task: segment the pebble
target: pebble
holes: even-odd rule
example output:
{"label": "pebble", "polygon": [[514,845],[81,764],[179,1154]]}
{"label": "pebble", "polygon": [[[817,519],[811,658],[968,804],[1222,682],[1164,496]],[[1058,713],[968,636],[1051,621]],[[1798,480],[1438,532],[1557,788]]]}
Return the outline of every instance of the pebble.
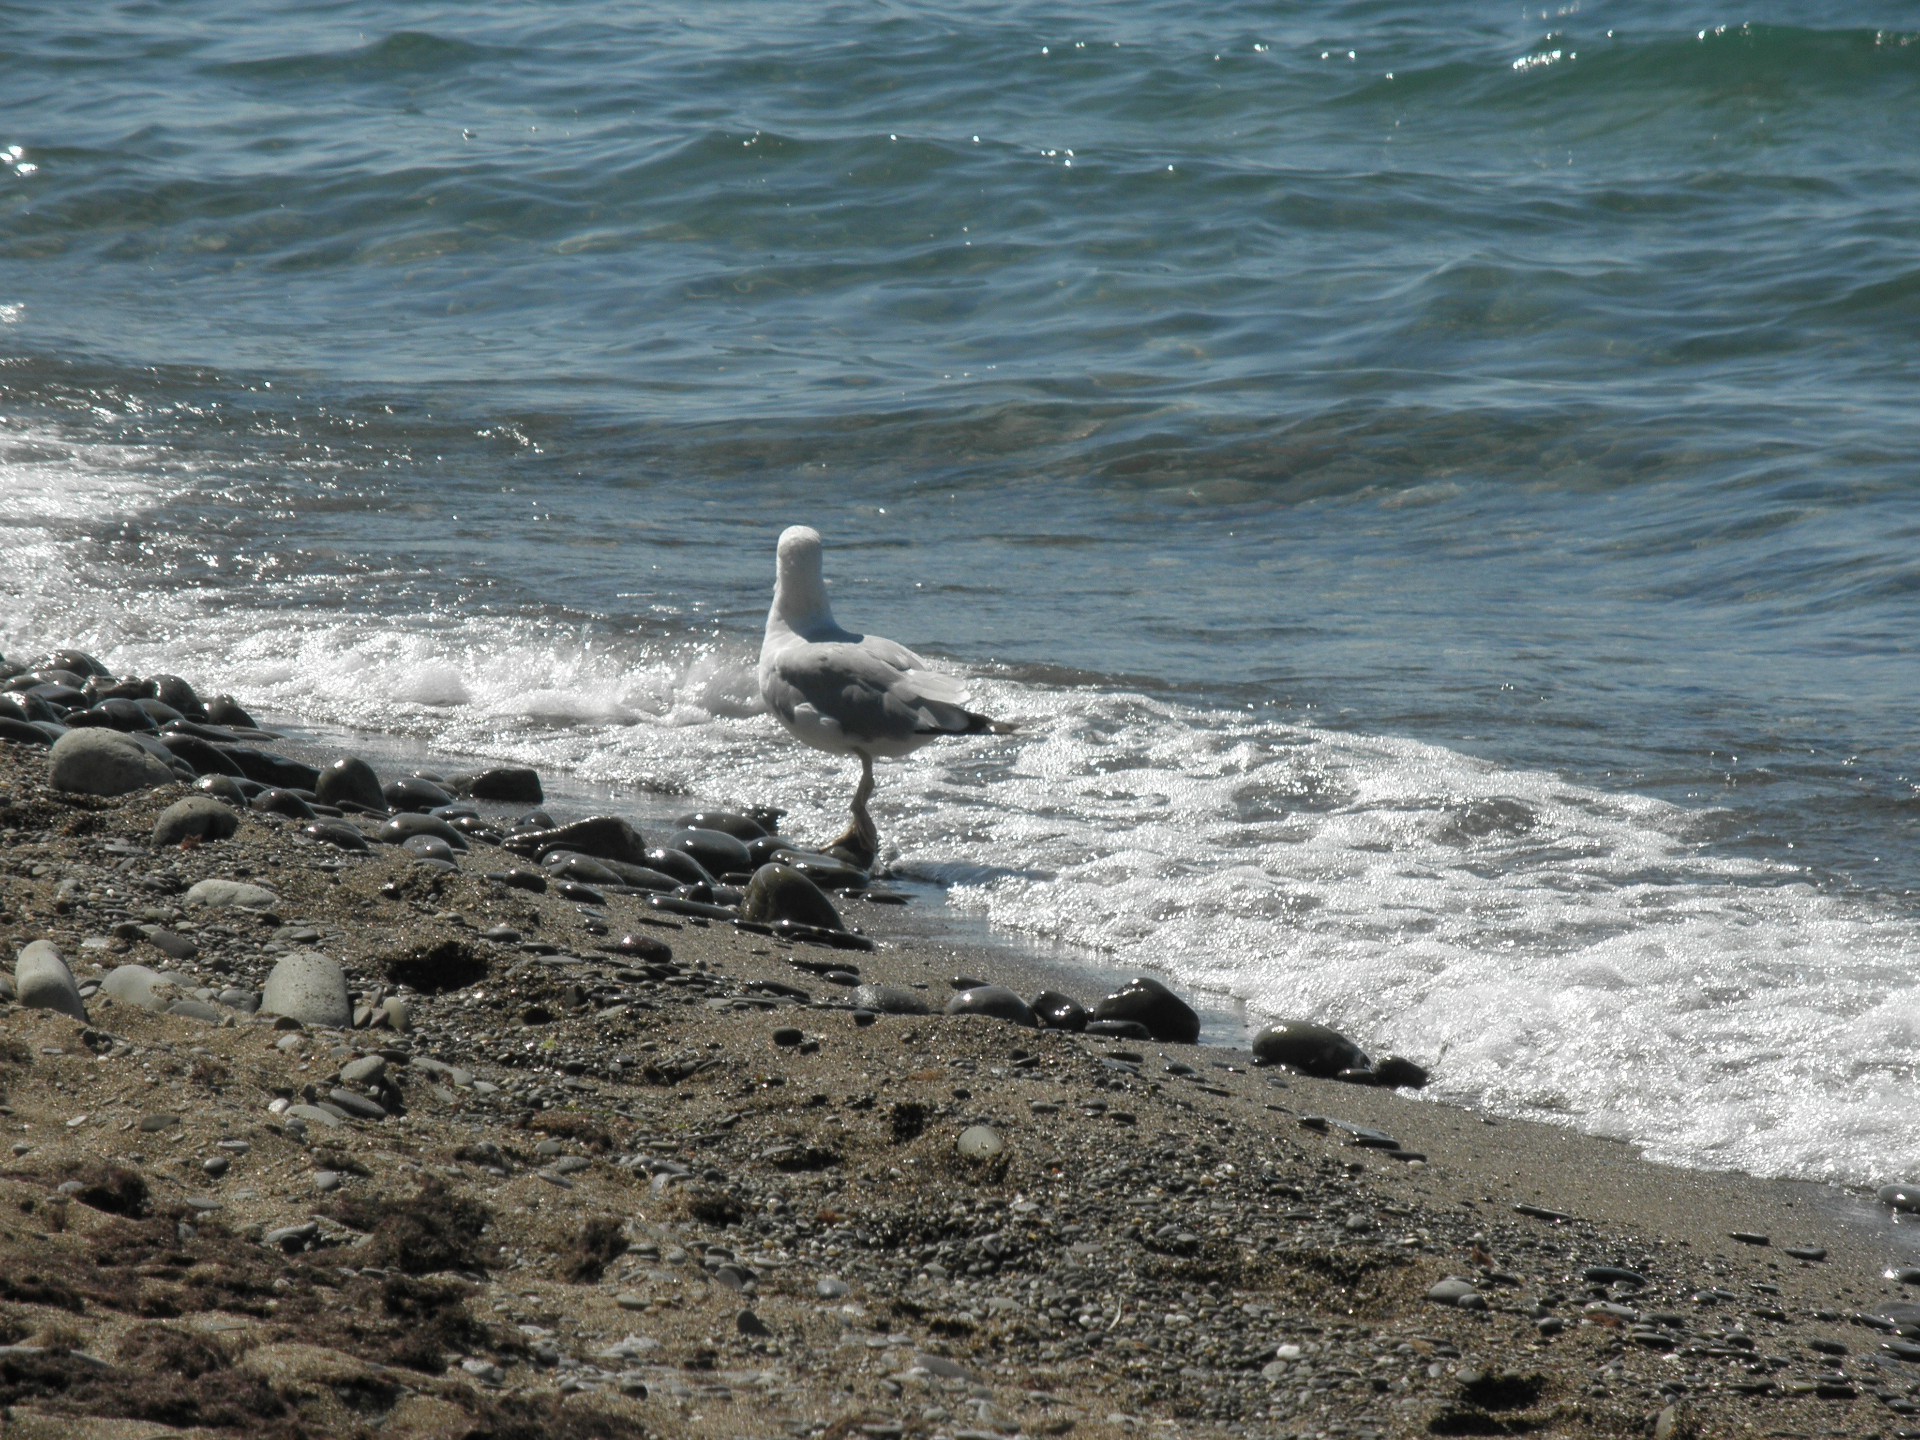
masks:
{"label": "pebble", "polygon": [[1903,1182],[1881,1187],[1877,1193],[1878,1200],[1899,1212],[1920,1213],[1920,1182]]}
{"label": "pebble", "polygon": [[265,1012],[287,1016],[309,1026],[344,1029],[351,1026],[353,1015],[346,976],[337,963],[319,951],[297,951],[280,958],[269,975],[262,996],[261,1007]]}
{"label": "pebble", "polygon": [[874,983],[864,983],[854,988],[847,998],[854,1007],[878,1014],[920,1016],[930,1014],[930,1007],[920,994],[904,986]]}
{"label": "pebble", "polygon": [[663,838],[660,849],[680,851],[691,856],[712,876],[753,871],[754,861],[745,843],[723,831],[694,828],[679,830]]}
{"label": "pebble", "polygon": [[269,910],[280,902],[279,894],[265,887],[237,880],[210,878],[198,882],[188,889],[184,898],[185,905],[258,910]]}
{"label": "pebble", "polygon": [[55,1010],[83,1022],[87,1021],[88,1015],[71,971],[55,947],[47,940],[35,940],[26,945],[18,954],[14,977],[18,1003],[24,1007]]}
{"label": "pebble", "polygon": [[371,848],[367,837],[352,824],[342,820],[322,819],[301,827],[300,833],[311,839],[345,850],[363,852]]}
{"label": "pebble", "polygon": [[180,779],[171,766],[129,736],[113,729],[72,729],[53,744],[49,758],[49,781],[56,790],[107,797],[172,783]]}
{"label": "pebble", "polygon": [[1463,1277],[1450,1277],[1433,1284],[1426,1293],[1426,1298],[1441,1304],[1458,1305],[1476,1299],[1484,1300],[1476,1286],[1472,1281]]}
{"label": "pebble", "polygon": [[439,840],[452,849],[464,852],[471,847],[467,837],[444,818],[427,813],[409,812],[394,816],[380,827],[375,838],[384,843],[401,845],[417,837],[430,837]]}
{"label": "pebble", "polygon": [[316,811],[299,795],[288,789],[272,787],[259,791],[250,801],[250,809],[258,813],[279,815],[287,818],[305,821],[318,818]]}
{"label": "pebble", "polygon": [[176,802],[165,809],[156,820],[152,834],[152,844],[159,849],[180,844],[183,840],[216,841],[232,836],[239,829],[239,818],[229,806],[206,795],[193,795]]}
{"label": "pebble", "polygon": [[328,1092],[327,1101],[355,1118],[371,1120],[384,1120],[390,1114],[385,1107],[355,1091],[342,1087],[334,1087]]}
{"label": "pebble", "polygon": [[363,1085],[377,1081],[384,1076],[388,1063],[383,1055],[373,1054],[360,1057],[341,1067],[340,1078],[343,1083],[350,1085]]}
{"label": "pebble", "polygon": [[953,995],[945,1008],[946,1015],[978,1014],[1032,1028],[1038,1028],[1039,1022],[1033,1011],[1019,995],[1004,985],[990,984],[964,989]]}
{"label": "pebble", "polygon": [[312,1177],[314,1188],[321,1193],[333,1193],[342,1187],[344,1178],[340,1172],[329,1169],[315,1171]]}
{"label": "pebble", "polygon": [[673,823],[679,829],[701,829],[720,832],[746,843],[768,836],[770,832],[762,822],[751,816],[737,812],[718,810],[708,810],[680,816]]}
{"label": "pebble", "polygon": [[1005,1150],[1005,1143],[996,1129],[985,1125],[974,1125],[962,1131],[956,1142],[956,1150],[962,1158],[977,1162],[991,1161],[1001,1156]]}

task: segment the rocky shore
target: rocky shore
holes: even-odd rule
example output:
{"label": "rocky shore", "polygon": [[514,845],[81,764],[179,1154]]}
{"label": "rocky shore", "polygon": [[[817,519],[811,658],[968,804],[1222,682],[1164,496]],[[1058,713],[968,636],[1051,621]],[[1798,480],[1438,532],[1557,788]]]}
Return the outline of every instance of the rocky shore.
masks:
{"label": "rocky shore", "polygon": [[229,701],[202,705],[186,683],[92,675],[72,653],[39,660],[0,695],[0,943],[14,966],[0,1010],[0,1433],[40,1440],[192,1435],[450,1437],[779,1436],[872,1440],[1038,1436],[1920,1436],[1920,1190],[1867,1195],[1661,1168],[1610,1142],[1440,1106],[1399,1091],[1418,1067],[1369,1061],[1308,1030],[1263,1039],[1260,1058],[1349,1073],[1344,1083],[1194,1039],[1187,1003],[1144,979],[1109,1002],[1010,953],[946,942],[880,881],[763,833],[776,816],[699,813],[693,832],[643,834],[620,815],[542,814],[539,776],[480,767],[384,777],[353,756],[302,752]]}

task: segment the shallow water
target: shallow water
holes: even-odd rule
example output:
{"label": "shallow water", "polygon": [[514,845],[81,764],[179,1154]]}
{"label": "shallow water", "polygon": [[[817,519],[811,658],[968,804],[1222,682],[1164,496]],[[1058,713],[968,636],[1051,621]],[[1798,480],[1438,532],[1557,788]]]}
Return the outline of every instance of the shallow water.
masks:
{"label": "shallow water", "polygon": [[1680,1163],[1859,1181],[1920,1171],[1920,934],[1914,686],[1916,322],[1920,320],[1920,44],[1870,6],[1773,5],[1746,17],[1636,3],[1533,11],[1361,2],[1278,16],[1270,8],[802,7],[268,6],[207,4],[13,16],[0,80],[0,651],[81,642],[122,667],[170,667],[289,713],[537,763],[631,791],[787,802],[802,831],[836,828],[851,770],[791,746],[758,711],[750,675],[781,525],[819,526],[841,620],[897,636],[973,676],[977,701],[1022,722],[1020,735],[883,765],[876,811],[897,864],[1002,932],[1167,972],[1267,1012],[1310,1012],[1435,1065],[1442,1093],[1631,1139]]}

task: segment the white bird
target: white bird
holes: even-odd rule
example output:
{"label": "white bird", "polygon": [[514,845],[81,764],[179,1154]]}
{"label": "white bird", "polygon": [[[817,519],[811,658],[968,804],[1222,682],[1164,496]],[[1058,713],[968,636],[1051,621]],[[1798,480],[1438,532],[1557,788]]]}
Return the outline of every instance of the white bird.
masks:
{"label": "white bird", "polygon": [[904,756],[943,736],[1010,732],[1016,727],[962,707],[963,690],[954,678],[931,669],[923,658],[893,640],[844,630],[834,621],[823,580],[821,536],[810,527],[792,525],[779,536],[774,597],[768,615],[758,671],[761,694],[770,712],[801,742],[828,752],[857,755],[862,774],[851,805],[853,825],[833,846],[868,869],[877,857],[878,837],[866,806],[873,789],[873,758]]}

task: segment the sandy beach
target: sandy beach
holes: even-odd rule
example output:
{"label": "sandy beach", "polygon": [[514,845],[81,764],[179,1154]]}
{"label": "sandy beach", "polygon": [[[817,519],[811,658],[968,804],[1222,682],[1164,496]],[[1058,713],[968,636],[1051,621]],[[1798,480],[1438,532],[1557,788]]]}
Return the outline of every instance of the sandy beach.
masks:
{"label": "sandy beach", "polygon": [[[960,944],[937,911],[836,894],[836,907],[874,948],[844,949],[656,909],[643,894],[536,893],[489,877],[529,862],[477,840],[451,869],[383,843],[349,850],[310,838],[301,819],[244,809],[231,836],[155,847],[154,827],[184,783],[100,798],[53,789],[45,748],[0,742],[0,936],[9,959],[46,940],[76,980],[87,1018],[10,1003],[0,1014],[7,1161],[0,1175],[0,1400],[9,1437],[141,1440],[151,1436],[796,1436],[985,1440],[989,1436],[1920,1435],[1920,1232],[1867,1194],[1653,1166],[1619,1143],[1254,1065],[1245,1046],[1102,1039],[941,1012],[961,978],[1098,999],[1089,973],[1005,946]],[[344,970],[356,1023],[332,1029],[250,1010],[277,965],[316,951]],[[849,1004],[852,979],[922,997],[929,1015],[876,1014]],[[117,966],[163,972],[133,1001],[97,987]],[[208,879],[264,888],[243,905],[187,897]],[[529,806],[477,803],[503,827]]]}

